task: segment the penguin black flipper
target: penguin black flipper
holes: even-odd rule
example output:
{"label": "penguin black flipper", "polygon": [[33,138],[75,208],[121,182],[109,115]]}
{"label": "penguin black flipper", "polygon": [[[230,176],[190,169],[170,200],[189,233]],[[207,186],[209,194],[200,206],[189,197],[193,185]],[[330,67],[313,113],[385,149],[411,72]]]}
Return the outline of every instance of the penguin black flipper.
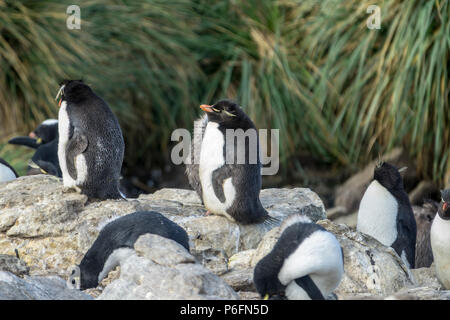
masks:
{"label": "penguin black flipper", "polygon": [[214,192],[217,198],[218,198],[223,204],[226,200],[224,192],[224,183],[225,179],[232,177],[232,170],[229,165],[223,165],[223,166],[215,170],[212,175],[212,183]]}
{"label": "penguin black flipper", "polygon": [[416,223],[413,212],[411,206],[403,203],[399,203],[397,218],[397,238],[391,247],[397,252],[400,257],[402,256],[403,250],[406,255],[407,260],[410,268],[415,268],[415,252],[416,240],[417,228]]}
{"label": "penguin black flipper", "polygon": [[60,169],[56,167],[53,163],[47,161],[41,160],[37,160],[35,163],[33,160],[34,165],[39,168],[43,174],[47,174],[59,177],[62,177]]}
{"label": "penguin black flipper", "polygon": [[31,160],[32,164],[31,163],[30,167],[37,167],[43,170],[48,174],[53,175],[58,177],[62,177],[62,173],[60,168],[59,161],[57,153],[58,149],[58,141],[59,141],[58,137],[48,143],[41,144],[36,151]]}
{"label": "penguin black flipper", "polygon": [[9,144],[17,145],[21,145],[29,147],[35,149],[37,149],[40,145],[37,141],[36,139],[24,136],[19,136],[21,137],[16,137],[9,140],[8,143]]}
{"label": "penguin black flipper", "polygon": [[69,140],[66,147],[66,158],[67,168],[70,175],[72,179],[77,180],[77,171],[74,163],[76,156],[86,151],[89,145],[87,137],[77,128],[74,128],[73,135]]}
{"label": "penguin black flipper", "polygon": [[304,291],[308,293],[308,294],[312,300],[325,300],[325,299],[321,292],[309,275],[307,275],[300,278],[295,279],[295,281]]}

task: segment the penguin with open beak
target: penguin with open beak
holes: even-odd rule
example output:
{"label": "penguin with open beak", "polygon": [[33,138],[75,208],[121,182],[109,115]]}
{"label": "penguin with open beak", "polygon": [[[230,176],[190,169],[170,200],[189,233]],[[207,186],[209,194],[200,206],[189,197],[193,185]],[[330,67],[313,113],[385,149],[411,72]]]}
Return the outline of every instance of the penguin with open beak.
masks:
{"label": "penguin with open beak", "polygon": [[280,227],[280,236],[270,253],[260,260],[254,268],[254,284],[259,294],[266,299],[311,300],[324,300],[337,288],[344,274],[344,260],[342,248],[334,235],[322,227],[314,223],[308,218],[300,214],[296,214],[288,217]]}
{"label": "penguin with open beak", "polygon": [[198,172],[192,168],[190,180],[197,192],[201,194],[201,198],[206,208],[210,213],[224,216],[230,220],[242,224],[249,224],[258,223],[275,224],[278,220],[269,216],[268,212],[263,207],[259,198],[262,183],[261,172],[260,150],[258,134],[254,124],[237,103],[227,100],[222,100],[213,105],[201,105],[200,108],[207,114],[207,119],[202,120],[200,127],[205,129],[202,133]]}

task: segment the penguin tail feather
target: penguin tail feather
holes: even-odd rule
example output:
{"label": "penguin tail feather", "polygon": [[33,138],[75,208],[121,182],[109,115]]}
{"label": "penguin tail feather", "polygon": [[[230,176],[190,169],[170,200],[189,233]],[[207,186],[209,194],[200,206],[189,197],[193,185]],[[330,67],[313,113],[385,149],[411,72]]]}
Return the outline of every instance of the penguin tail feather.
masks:
{"label": "penguin tail feather", "polygon": [[269,215],[268,214],[263,222],[264,225],[273,228],[273,227],[277,227],[281,224],[281,220],[277,218],[273,217]]}

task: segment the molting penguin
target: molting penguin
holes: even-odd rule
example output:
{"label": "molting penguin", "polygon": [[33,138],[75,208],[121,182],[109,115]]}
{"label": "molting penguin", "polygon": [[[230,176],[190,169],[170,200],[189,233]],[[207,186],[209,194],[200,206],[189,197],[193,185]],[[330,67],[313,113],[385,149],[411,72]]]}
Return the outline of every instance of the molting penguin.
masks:
{"label": "molting penguin", "polygon": [[438,203],[431,199],[427,199],[421,207],[413,207],[417,228],[416,246],[415,263],[415,268],[430,267],[433,261],[433,256],[432,252],[430,234],[432,223],[438,210]]}
{"label": "molting penguin", "polygon": [[[264,222],[269,223],[278,221],[269,216],[259,200],[259,195],[261,187],[261,166],[258,134],[254,124],[238,105],[232,101],[222,100],[212,106],[206,105],[200,105],[201,109],[205,111],[208,119],[201,144],[199,168],[199,178],[201,186],[201,197],[206,208],[212,213],[224,216],[233,221],[243,224],[248,224]],[[230,132],[238,133],[240,128],[242,133],[249,134],[253,139],[228,137],[227,132],[230,128]],[[238,159],[239,155],[244,155],[244,159]]]}
{"label": "molting penguin", "polygon": [[78,267],[73,270],[68,282],[72,285],[77,285],[77,280],[81,290],[95,287],[108,275],[109,271],[119,265],[121,261],[134,253],[134,245],[140,236],[149,233],[161,236],[176,241],[189,251],[189,239],[185,230],[178,225],[157,212],[153,211],[139,211],[116,219],[109,223],[100,231],[99,235],[91,247],[87,252]]}
{"label": "molting penguin", "polygon": [[441,192],[442,196],[442,201],[439,206],[438,213],[435,217],[431,229],[431,243],[437,276],[440,281],[447,290],[450,290],[450,189],[447,189]]}
{"label": "molting penguin", "polygon": [[392,247],[407,265],[410,269],[415,267],[416,223],[411,205],[408,196],[403,187],[403,181],[399,171],[396,167],[388,163],[379,163],[374,170],[374,179],[367,189],[361,201],[358,213],[357,226],[358,231],[369,235],[376,239],[384,245]]}
{"label": "molting penguin", "polygon": [[0,183],[14,180],[15,179],[19,176],[18,175],[12,166],[9,165],[4,159],[0,158]]}
{"label": "molting penguin", "polygon": [[187,157],[190,161],[186,165],[186,173],[190,185],[197,193],[203,204],[202,194],[202,190],[201,183],[199,175],[199,163],[201,147],[203,137],[206,127],[208,123],[208,118],[205,113],[202,117],[194,121],[194,129],[193,131],[194,137],[191,143],[189,153]]}
{"label": "molting penguin", "polygon": [[59,135],[58,156],[63,178],[64,186],[68,188],[78,187],[85,194],[92,198],[107,199],[121,198],[118,186],[119,186],[120,173],[124,154],[124,141],[118,120],[114,115],[105,101],[94,93],[89,86],[78,80],[66,80],[62,84],[57,96],[61,95],[59,117]]}
{"label": "molting penguin", "polygon": [[286,298],[290,300],[324,300],[339,284],[344,273],[344,264],[342,248],[334,235],[322,227],[313,223],[305,216],[297,214],[289,217],[285,220],[280,228],[280,236],[270,253],[258,262],[254,270],[254,284],[261,297],[275,299]]}

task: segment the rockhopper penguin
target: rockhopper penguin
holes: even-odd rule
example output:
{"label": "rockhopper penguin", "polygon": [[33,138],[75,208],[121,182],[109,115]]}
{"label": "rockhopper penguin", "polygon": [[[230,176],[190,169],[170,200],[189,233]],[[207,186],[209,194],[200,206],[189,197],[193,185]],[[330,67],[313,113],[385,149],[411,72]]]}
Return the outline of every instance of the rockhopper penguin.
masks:
{"label": "rockhopper penguin", "polygon": [[385,162],[377,164],[374,173],[374,179],[369,186],[364,194],[360,204],[357,221],[357,230],[371,236],[386,246],[392,247],[402,259],[409,268],[415,268],[416,223],[411,205],[408,196],[403,187],[403,181],[399,171],[395,166]]}
{"label": "rockhopper penguin", "polygon": [[121,198],[119,191],[119,185],[120,173],[124,155],[124,141],[119,123],[117,119],[104,100],[95,94],[89,86],[78,80],[64,80],[56,98],[61,97],[59,101],[60,108],[58,120],[59,136],[58,153],[59,163],[61,168],[64,186],[68,188],[78,187],[85,194],[92,198],[109,199]]}
{"label": "rockhopper penguin", "polygon": [[431,243],[436,272],[438,278],[445,288],[445,289],[450,290],[450,189],[446,189],[441,192],[442,196],[442,200],[439,206],[438,212],[433,221],[431,229]]}
{"label": "rockhopper penguin", "polygon": [[4,159],[0,158],[0,183],[14,180],[15,179],[19,176],[18,175],[12,166],[7,163]]}
{"label": "rockhopper penguin", "polygon": [[[261,186],[261,165],[259,151],[259,143],[258,134],[252,121],[243,111],[238,104],[228,100],[222,100],[212,106],[206,105],[200,105],[201,109],[207,113],[207,122],[202,139],[198,172],[199,186],[193,186],[201,194],[201,198],[208,211],[214,214],[221,215],[240,224],[265,223],[273,224],[278,220],[270,217],[260,202],[259,197]],[[238,131],[253,133],[255,138],[252,142],[257,145],[250,145],[250,138],[234,139],[234,143],[226,140],[226,132],[229,128],[233,133]],[[237,158],[239,154],[245,155],[245,159],[240,164]],[[230,152],[234,153],[234,158],[226,156]],[[226,163],[228,158],[232,159],[231,163]],[[228,143],[234,147],[226,148]],[[252,154],[255,156],[252,160]]]}
{"label": "rockhopper penguin", "polygon": [[132,213],[109,222],[100,232],[97,238],[91,247],[86,253],[78,267],[73,269],[71,276],[69,278],[69,285],[78,287],[83,290],[89,288],[94,288],[105,278],[112,269],[119,265],[121,261],[134,253],[134,245],[140,236],[149,233],[157,235],[173,240],[177,242],[189,251],[189,239],[185,230],[178,225],[157,212],[153,211],[142,211]]}
{"label": "rockhopper penguin", "polygon": [[42,173],[62,177],[61,169],[60,169],[58,157],[58,120],[54,119],[47,119],[38,126],[34,131],[30,132],[29,137],[16,137],[8,141],[8,144],[21,145],[36,149],[36,151],[33,156],[28,165],[27,175],[33,175]]}
{"label": "rockhopper penguin", "polygon": [[28,137],[22,136],[13,138],[7,142],[10,144],[19,145],[23,145],[35,149],[37,149],[40,145],[49,143],[58,137],[58,120],[54,119],[47,119],[40,124],[34,131],[30,132]]}
{"label": "rockhopper penguin", "polygon": [[344,273],[344,265],[342,248],[334,235],[322,227],[314,223],[307,217],[299,214],[295,214],[287,218],[280,227],[280,236],[270,253],[258,262],[254,270],[254,284],[261,297],[275,299],[304,300],[323,300],[332,293],[339,284]]}

